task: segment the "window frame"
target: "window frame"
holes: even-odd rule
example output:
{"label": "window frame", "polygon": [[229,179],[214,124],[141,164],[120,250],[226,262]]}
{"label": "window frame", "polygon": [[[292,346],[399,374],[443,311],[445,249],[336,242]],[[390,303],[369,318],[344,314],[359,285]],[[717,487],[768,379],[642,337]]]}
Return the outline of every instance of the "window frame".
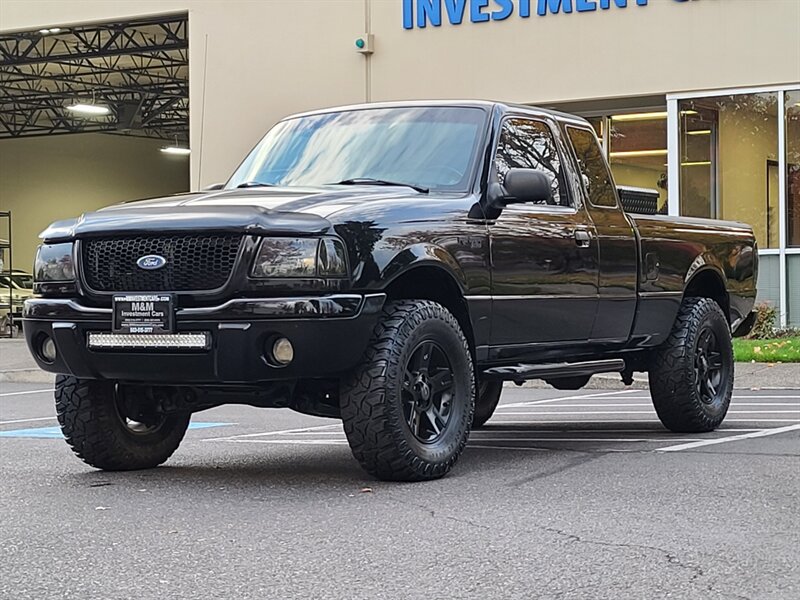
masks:
{"label": "window frame", "polygon": [[[498,125],[497,133],[492,152],[489,174],[489,181],[498,183],[496,161],[505,125],[510,120],[524,120],[539,123],[545,126],[553,139],[556,152],[563,171],[568,155],[561,139],[560,132],[545,115],[533,115],[522,113],[510,112],[503,115]],[[571,177],[568,171],[564,177],[564,189],[570,203],[566,206],[562,205],[538,204],[527,203],[510,205],[504,209],[521,208],[527,211],[533,210],[537,212],[554,213],[565,213],[572,214],[577,213],[580,207],[579,197],[571,181]]]}
{"label": "window frame", "polygon": [[[580,175],[579,180],[579,184],[586,203],[594,209],[619,210],[620,206],[619,194],[616,182],[607,159],[605,151],[597,138],[596,133],[591,125],[586,126],[573,123],[564,123],[565,135],[565,140],[570,148],[576,173]],[[599,205],[592,202],[591,197],[582,177],[583,174],[574,144],[569,134],[570,128],[578,131],[582,131],[590,134],[597,145],[606,172],[611,183],[615,202],[614,205]]]}

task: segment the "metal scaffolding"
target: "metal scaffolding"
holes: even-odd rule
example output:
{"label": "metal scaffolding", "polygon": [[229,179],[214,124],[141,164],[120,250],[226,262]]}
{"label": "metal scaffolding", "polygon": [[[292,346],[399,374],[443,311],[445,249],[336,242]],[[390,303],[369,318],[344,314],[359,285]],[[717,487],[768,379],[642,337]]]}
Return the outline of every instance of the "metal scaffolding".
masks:
{"label": "metal scaffolding", "polygon": [[[188,140],[189,117],[188,106],[188,47],[186,14],[121,22],[54,28],[0,35],[0,138],[97,131],[112,132],[168,139]],[[92,103],[109,107],[110,115],[89,118],[72,113],[65,107],[77,102]]]}

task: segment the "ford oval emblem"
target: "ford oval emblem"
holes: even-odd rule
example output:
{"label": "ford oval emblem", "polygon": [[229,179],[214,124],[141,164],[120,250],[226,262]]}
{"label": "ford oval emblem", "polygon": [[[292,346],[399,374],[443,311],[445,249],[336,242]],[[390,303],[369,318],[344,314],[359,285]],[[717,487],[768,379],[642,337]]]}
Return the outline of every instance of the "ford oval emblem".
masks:
{"label": "ford oval emblem", "polygon": [[167,260],[163,257],[158,255],[147,255],[139,258],[136,262],[137,266],[142,269],[147,270],[156,270],[161,268],[166,265]]}

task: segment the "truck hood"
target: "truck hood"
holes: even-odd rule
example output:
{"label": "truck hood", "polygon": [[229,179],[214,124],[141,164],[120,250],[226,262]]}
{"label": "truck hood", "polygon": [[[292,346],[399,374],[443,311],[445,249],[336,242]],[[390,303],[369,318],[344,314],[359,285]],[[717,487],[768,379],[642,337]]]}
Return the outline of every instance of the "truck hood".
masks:
{"label": "truck hood", "polygon": [[391,188],[360,186],[348,188],[256,188],[181,194],[167,197],[127,202],[84,214],[77,218],[55,222],[39,235],[44,241],[53,242],[118,234],[212,230],[222,232],[241,232],[259,235],[277,234],[320,235],[330,230],[333,224],[326,218],[334,213],[367,202],[405,198],[416,193],[404,188]]}

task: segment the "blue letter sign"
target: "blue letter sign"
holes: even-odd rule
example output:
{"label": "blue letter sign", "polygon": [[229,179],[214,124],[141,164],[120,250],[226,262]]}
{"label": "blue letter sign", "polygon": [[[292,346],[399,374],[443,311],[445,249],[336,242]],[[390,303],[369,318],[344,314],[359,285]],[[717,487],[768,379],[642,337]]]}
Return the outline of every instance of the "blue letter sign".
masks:
{"label": "blue letter sign", "polygon": [[[601,11],[608,11],[613,7],[623,9],[628,7],[629,0],[402,0],[402,20],[404,29],[425,28],[429,26],[440,27],[445,19],[450,25],[461,25],[467,17],[471,23],[482,23],[492,21],[503,21],[516,14],[520,18],[526,19],[531,17],[532,4],[536,15],[541,16]],[[648,6],[648,0],[630,0],[631,4],[643,7]],[[687,2],[690,0],[674,0],[678,2]]]}

